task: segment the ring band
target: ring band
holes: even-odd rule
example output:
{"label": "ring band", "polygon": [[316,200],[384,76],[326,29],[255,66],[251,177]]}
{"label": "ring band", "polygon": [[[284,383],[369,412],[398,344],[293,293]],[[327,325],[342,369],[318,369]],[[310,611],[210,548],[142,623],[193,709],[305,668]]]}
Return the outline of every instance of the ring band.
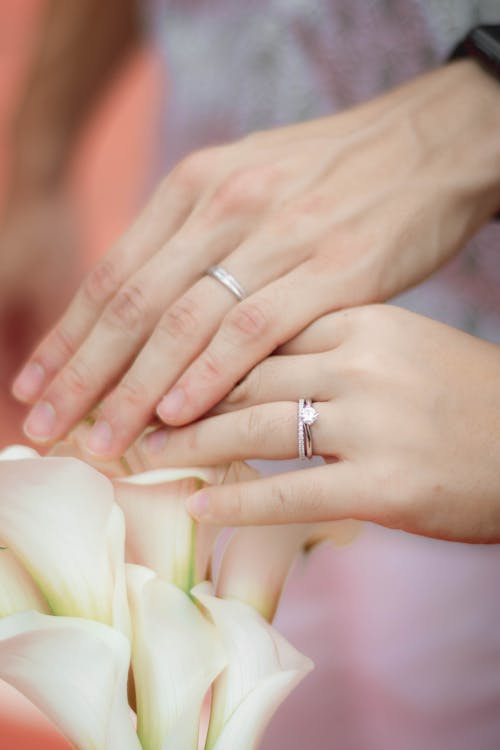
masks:
{"label": "ring band", "polygon": [[207,269],[205,273],[206,275],[210,276],[219,282],[224,286],[240,301],[246,298],[247,294],[245,290],[234,277],[234,276],[221,266],[216,265]]}
{"label": "ring band", "polygon": [[311,459],[313,456],[313,447],[311,426],[315,423],[319,416],[319,414],[313,406],[311,399],[299,399],[298,406],[298,452],[300,460]]}

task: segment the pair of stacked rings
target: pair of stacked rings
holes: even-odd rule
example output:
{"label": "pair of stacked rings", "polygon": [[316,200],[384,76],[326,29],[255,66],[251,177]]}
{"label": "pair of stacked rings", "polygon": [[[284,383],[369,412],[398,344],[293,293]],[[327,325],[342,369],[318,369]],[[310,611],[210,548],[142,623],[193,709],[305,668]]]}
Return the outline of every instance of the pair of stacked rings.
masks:
{"label": "pair of stacked rings", "polygon": [[317,421],[319,414],[313,406],[311,399],[299,399],[298,406],[298,418],[297,422],[298,430],[298,451],[300,460],[311,459],[313,456],[313,450],[311,426]]}

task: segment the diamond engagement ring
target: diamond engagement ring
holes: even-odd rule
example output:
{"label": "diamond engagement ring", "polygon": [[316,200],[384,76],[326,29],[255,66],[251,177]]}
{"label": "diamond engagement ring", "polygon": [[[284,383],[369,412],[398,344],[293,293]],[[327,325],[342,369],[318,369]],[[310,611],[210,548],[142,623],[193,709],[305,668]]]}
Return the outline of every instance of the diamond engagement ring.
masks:
{"label": "diamond engagement ring", "polygon": [[216,265],[207,269],[205,273],[206,275],[210,276],[219,282],[224,286],[240,301],[246,298],[247,294],[245,290],[234,277],[234,276],[221,266]]}
{"label": "diamond engagement ring", "polygon": [[300,399],[298,403],[298,448],[299,458],[303,460],[312,458],[313,453],[311,426],[317,421],[319,414],[313,406],[311,399]]}

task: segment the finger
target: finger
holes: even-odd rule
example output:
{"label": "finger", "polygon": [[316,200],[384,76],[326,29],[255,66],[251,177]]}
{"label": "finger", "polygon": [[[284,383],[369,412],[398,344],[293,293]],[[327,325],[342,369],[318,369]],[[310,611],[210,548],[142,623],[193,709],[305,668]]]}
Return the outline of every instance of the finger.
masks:
{"label": "finger", "polygon": [[159,404],[157,414],[167,424],[178,425],[187,423],[199,417],[220,401],[251,368],[303,328],[305,324],[320,316],[329,304],[329,294],[320,275],[312,272],[304,263],[249,297],[228,313],[213,340]]}
{"label": "finger", "polygon": [[[163,430],[147,435],[142,442],[142,450],[147,454],[148,462],[157,465],[181,466],[190,464],[211,465],[239,460],[256,459],[289,459],[298,457],[297,417],[298,405],[293,402],[280,402],[255,406],[242,410],[207,418],[186,427]],[[341,417],[336,409],[328,403],[314,404],[320,416],[313,426],[313,448],[316,455],[335,456],[342,437]]]}
{"label": "finger", "polygon": [[171,241],[123,285],[105,308],[98,321],[75,354],[56,376],[43,395],[43,401],[37,404],[27,418],[24,429],[30,438],[38,443],[53,440],[67,433],[95,404],[104,392],[113,385],[148,337],[165,309],[201,274],[214,253],[227,251],[236,239],[230,232],[225,239],[229,247],[222,246],[218,232],[206,232],[201,241],[199,230],[186,225]]}
{"label": "finger", "polygon": [[346,460],[335,464],[286,473],[254,481],[216,487],[206,487],[187,500],[187,509],[198,522],[224,526],[263,525],[290,523],[302,523],[376,517],[376,507],[371,507],[369,487],[360,469]]}
{"label": "finger", "polygon": [[[203,278],[167,310],[158,323],[151,336],[117,387],[106,400],[102,409],[102,421],[96,424],[90,439],[89,448],[99,456],[114,457],[120,455],[141,433],[150,421],[160,398],[209,343],[227,313],[236,306],[237,300],[227,288],[212,278]],[[241,252],[244,242],[223,260],[224,267],[237,279],[241,279],[249,293],[287,272],[294,261],[292,256],[278,252],[270,256],[268,262],[259,262],[259,251],[252,253]],[[235,240],[235,236],[227,232],[224,237],[214,233],[216,250],[220,253],[227,250],[224,244]],[[197,260],[201,273],[214,261],[206,253],[204,260]],[[247,232],[248,227],[243,220],[241,226]],[[158,268],[157,277],[166,272]],[[181,262],[187,253],[180,253]],[[255,234],[252,241],[259,245]],[[115,347],[113,360],[117,356]]]}
{"label": "finger", "polygon": [[74,355],[90,331],[107,304],[129,277],[155,253],[181,226],[191,211],[194,201],[194,196],[188,186],[173,174],[161,186],[135,223],[121,238],[107,255],[87,276],[64,315],[35,350],[13,383],[13,393],[17,399],[31,403],[38,398],[54,376]]}
{"label": "finger", "polygon": [[[297,402],[300,398],[309,398],[315,401],[329,401],[333,396],[333,385],[335,362],[335,356],[331,351],[320,354],[289,356],[270,356],[252,369],[220,403],[215,406],[211,413],[218,414],[239,410],[255,405],[283,401]],[[337,382],[335,382],[335,392],[337,392]]]}

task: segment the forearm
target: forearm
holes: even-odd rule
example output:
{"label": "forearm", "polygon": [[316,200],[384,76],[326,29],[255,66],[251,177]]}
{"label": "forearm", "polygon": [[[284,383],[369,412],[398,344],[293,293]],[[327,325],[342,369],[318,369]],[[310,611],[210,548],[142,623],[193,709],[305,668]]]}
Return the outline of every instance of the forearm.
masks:
{"label": "forearm", "polygon": [[65,0],[50,0],[44,24],[23,99],[13,123],[12,134],[12,159],[11,190],[14,194],[57,184],[63,176],[76,135],[97,95],[101,92],[115,69],[141,37],[136,0],[81,0],[77,3],[70,3]]}

